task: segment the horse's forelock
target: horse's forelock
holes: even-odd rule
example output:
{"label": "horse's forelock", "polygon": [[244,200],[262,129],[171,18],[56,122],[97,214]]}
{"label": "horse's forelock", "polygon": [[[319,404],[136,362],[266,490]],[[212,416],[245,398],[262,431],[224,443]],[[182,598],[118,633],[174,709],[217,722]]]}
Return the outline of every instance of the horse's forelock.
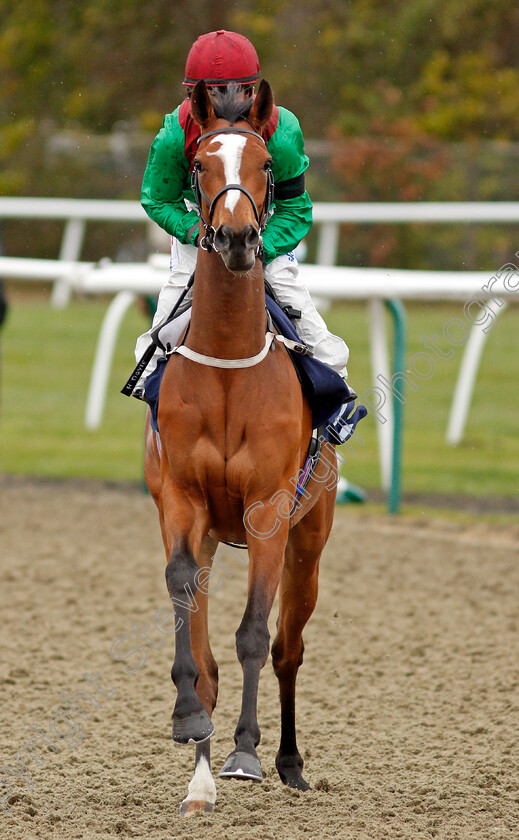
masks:
{"label": "horse's forelock", "polygon": [[253,101],[252,96],[244,100],[238,97],[238,91],[240,89],[235,86],[229,86],[224,92],[218,91],[213,95],[213,106],[215,114],[218,118],[224,119],[232,124],[248,117]]}

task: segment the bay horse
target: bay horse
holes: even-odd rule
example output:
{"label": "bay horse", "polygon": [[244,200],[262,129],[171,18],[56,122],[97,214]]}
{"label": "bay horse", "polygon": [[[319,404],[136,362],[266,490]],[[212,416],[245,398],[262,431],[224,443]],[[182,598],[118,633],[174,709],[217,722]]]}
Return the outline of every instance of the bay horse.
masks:
{"label": "bay horse", "polygon": [[326,470],[317,470],[295,512],[292,508],[295,478],[305,461],[312,431],[312,416],[286,348],[267,331],[264,283],[260,249],[271,183],[271,159],[261,132],[270,119],[274,98],[269,84],[263,79],[247,117],[233,111],[216,114],[203,80],[192,91],[191,114],[202,130],[193,170],[200,204],[200,238],[193,289],[191,322],[181,352],[170,355],[160,387],[158,409],[159,441],[146,419],[145,480],[158,509],[166,557],[166,583],[175,611],[175,655],[171,675],[178,692],[173,713],[173,741],[196,744],[195,770],[181,814],[213,810],[217,792],[210,768],[210,737],[215,729],[210,719],[217,700],[218,670],[208,639],[208,570],[219,542],[246,543],[249,557],[248,593],[244,614],[236,633],[237,656],[243,671],[242,706],[234,737],[236,746],[223,765],[220,777],[259,780],[263,778],[256,748],[261,738],[256,714],[259,677],[269,653],[268,617],[279,585],[280,593],[277,632],[272,647],[272,663],[280,686],[281,738],[275,765],[284,784],[304,791],[310,787],[302,776],[303,761],[296,744],[295,713],[295,679],[303,657],[302,631],[313,611],[317,599],[319,559],[332,527],[337,473],[335,447],[325,443],[320,459]]}

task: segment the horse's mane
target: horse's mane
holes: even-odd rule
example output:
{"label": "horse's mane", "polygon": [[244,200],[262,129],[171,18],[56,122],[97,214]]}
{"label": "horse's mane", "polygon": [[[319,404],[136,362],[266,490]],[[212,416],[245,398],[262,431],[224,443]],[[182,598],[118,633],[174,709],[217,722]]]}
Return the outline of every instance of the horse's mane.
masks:
{"label": "horse's mane", "polygon": [[238,98],[237,94],[238,90],[238,86],[234,85],[230,85],[223,91],[216,91],[213,100],[213,104],[215,115],[219,118],[224,119],[232,124],[248,117],[251,108],[253,103],[253,98],[249,97],[245,100]]}

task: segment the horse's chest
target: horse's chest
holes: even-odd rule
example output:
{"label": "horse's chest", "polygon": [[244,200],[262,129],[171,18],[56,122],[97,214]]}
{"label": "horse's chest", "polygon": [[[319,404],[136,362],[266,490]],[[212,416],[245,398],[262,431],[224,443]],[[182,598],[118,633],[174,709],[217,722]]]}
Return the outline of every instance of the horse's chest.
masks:
{"label": "horse's chest", "polygon": [[182,411],[178,410],[175,417],[170,415],[166,428],[172,434],[167,448],[172,477],[186,495],[206,500],[210,509],[231,508],[242,511],[243,502],[257,491],[256,484],[263,491],[272,482],[277,490],[280,476],[286,474],[288,463],[297,471],[297,456],[301,431],[299,423],[293,421],[294,412],[280,411],[280,403],[270,405],[268,400],[257,400],[251,393],[244,411],[244,399],[222,402],[215,400],[210,402],[211,408],[184,404]]}
{"label": "horse's chest", "polygon": [[249,473],[252,467],[250,450],[245,441],[241,442],[227,442],[224,435],[206,435],[199,438],[193,445],[189,452],[180,454],[179,473],[183,475],[188,483],[206,487],[209,491],[213,488],[219,490],[224,488],[229,492],[239,493],[243,484],[244,476]]}
{"label": "horse's chest", "polygon": [[241,511],[242,499],[246,496],[253,476],[258,474],[260,465],[263,464],[262,472],[268,465],[268,459],[248,440],[245,433],[234,438],[225,433],[200,435],[190,448],[178,452],[173,465],[172,475],[184,488],[184,492],[195,493],[198,498],[202,497],[206,499],[209,507],[221,508],[225,501],[225,507],[231,506]]}

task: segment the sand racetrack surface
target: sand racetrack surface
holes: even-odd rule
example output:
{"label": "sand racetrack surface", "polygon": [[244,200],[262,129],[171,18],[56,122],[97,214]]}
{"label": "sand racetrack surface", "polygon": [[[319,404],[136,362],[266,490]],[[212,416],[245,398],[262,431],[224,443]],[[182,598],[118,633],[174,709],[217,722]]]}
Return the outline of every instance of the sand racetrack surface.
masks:
{"label": "sand racetrack surface", "polygon": [[[395,521],[359,510],[338,509],[332,537],[322,562],[319,603],[305,634],[306,658],[299,675],[298,708],[299,745],[312,791],[303,794],[283,787],[273,766],[280,729],[277,684],[269,660],[261,676],[259,706],[264,783],[217,781],[218,798],[214,814],[181,819],[178,809],[191,775],[194,750],[173,745],[170,734],[174,689],[169,677],[173,643],[153,628],[154,616],[168,604],[163,572],[164,560],[155,510],[149,497],[136,489],[92,483],[62,483],[3,478],[1,482],[1,706],[0,799],[0,835],[2,839],[119,837],[176,840],[300,840],[379,840],[431,838],[519,838],[519,529],[404,519]],[[240,698],[241,670],[235,656],[234,637],[245,603],[246,568],[230,555],[225,563],[232,572],[211,599],[211,640],[220,668],[220,692],[212,743],[214,772],[232,749]],[[84,718],[66,699],[85,689],[99,701],[96,707],[83,695]],[[135,634],[147,624],[151,646]],[[118,653],[134,650],[125,660],[111,656],[113,643]],[[35,734],[32,758],[23,748]],[[58,752],[45,745],[44,736],[59,744]],[[26,774],[22,776],[16,753],[25,760]],[[103,694],[84,678],[96,679]],[[6,764],[20,773],[9,777]]]}

